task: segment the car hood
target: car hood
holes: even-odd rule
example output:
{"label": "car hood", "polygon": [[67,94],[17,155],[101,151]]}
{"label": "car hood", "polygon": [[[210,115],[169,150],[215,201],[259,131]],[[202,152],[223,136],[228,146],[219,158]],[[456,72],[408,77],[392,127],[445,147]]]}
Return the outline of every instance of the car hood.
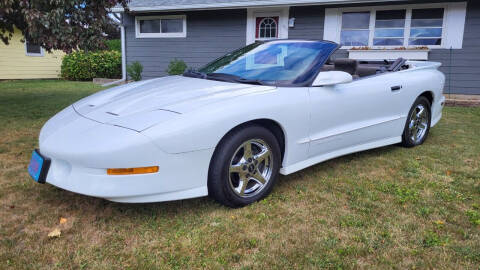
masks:
{"label": "car hood", "polygon": [[73,105],[74,110],[84,117],[102,123],[114,125],[141,131],[161,122],[174,118],[203,106],[240,96],[273,90],[276,87],[233,83],[177,76],[171,76],[128,84],[103,91],[82,99]]}

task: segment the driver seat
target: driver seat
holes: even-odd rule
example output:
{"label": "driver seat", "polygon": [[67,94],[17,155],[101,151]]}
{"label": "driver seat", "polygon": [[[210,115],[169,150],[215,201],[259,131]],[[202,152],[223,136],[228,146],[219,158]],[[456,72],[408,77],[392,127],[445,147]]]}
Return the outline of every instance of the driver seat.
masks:
{"label": "driver seat", "polygon": [[334,59],[334,70],[339,71],[347,72],[348,73],[354,77],[354,79],[358,79],[360,77],[357,75],[358,65],[359,65],[357,60],[344,58]]}

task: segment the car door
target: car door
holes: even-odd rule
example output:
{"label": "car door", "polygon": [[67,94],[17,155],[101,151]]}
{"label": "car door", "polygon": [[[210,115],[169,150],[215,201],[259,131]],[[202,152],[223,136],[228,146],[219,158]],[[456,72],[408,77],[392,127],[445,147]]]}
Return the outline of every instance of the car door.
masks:
{"label": "car door", "polygon": [[393,74],[384,74],[358,79],[349,83],[330,86],[314,87],[309,87],[310,101],[310,137],[309,156],[312,157],[329,154],[339,151],[338,155],[355,151],[363,146],[383,140],[398,140],[405,122],[400,118],[401,102],[395,99],[401,89],[401,85]]}

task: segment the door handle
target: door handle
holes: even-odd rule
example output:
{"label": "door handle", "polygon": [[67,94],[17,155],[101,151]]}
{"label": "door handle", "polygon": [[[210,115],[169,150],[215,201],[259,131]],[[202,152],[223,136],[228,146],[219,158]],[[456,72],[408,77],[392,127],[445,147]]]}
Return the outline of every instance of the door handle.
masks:
{"label": "door handle", "polygon": [[402,87],[402,86],[392,86],[391,89],[393,91],[398,91],[403,88]]}

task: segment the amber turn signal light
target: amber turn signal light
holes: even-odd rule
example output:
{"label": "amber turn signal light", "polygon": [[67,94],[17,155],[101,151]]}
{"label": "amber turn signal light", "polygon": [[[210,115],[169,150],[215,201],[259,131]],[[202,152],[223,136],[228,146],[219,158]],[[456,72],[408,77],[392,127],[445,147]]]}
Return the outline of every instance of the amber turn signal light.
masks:
{"label": "amber turn signal light", "polygon": [[157,166],[151,166],[153,167],[149,167],[129,168],[119,168],[107,169],[107,174],[110,175],[125,175],[140,174],[144,174],[155,173],[159,171],[159,167]]}

